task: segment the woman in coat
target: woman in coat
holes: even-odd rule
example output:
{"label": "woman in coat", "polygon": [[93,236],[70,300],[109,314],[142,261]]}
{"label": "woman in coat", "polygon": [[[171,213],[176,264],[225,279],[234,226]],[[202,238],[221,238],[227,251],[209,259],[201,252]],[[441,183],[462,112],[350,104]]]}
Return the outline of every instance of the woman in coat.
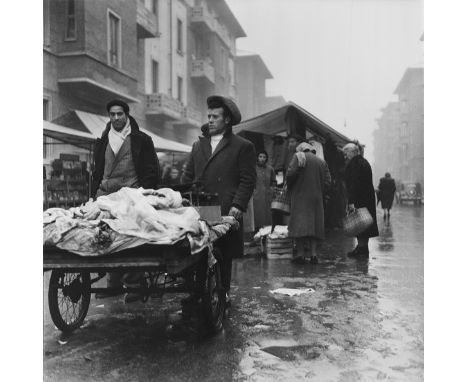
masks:
{"label": "woman in coat", "polygon": [[269,165],[267,164],[268,160],[268,154],[263,149],[257,153],[257,163],[256,168],[257,178],[256,185],[253,196],[255,229],[256,231],[260,228],[272,224],[271,209],[272,189],[276,184],[276,177],[274,169]]}
{"label": "woman in coat", "polygon": [[348,210],[350,211],[359,208],[366,207],[370,213],[373,219],[372,225],[357,237],[358,244],[354,250],[348,253],[348,256],[353,257],[361,256],[368,257],[369,255],[368,242],[370,237],[375,237],[379,235],[376,217],[376,209],[375,192],[372,180],[372,171],[369,163],[361,154],[358,146],[353,143],[348,143],[343,149],[345,157],[348,161],[345,171],[345,180],[348,202]]}
{"label": "woman in coat", "polygon": [[390,173],[386,172],[384,178],[381,178],[379,183],[378,190],[380,195],[381,205],[384,210],[384,219],[390,218],[390,210],[392,207],[393,202],[396,189],[395,181],[391,177]]}
{"label": "woman in coat", "polygon": [[330,177],[329,173],[326,169],[326,163],[311,152],[313,148],[309,143],[302,143],[295,148],[297,152],[292,158],[287,171],[286,178],[288,189],[291,195],[291,210],[290,221],[288,227],[289,236],[293,238],[295,242],[297,250],[297,255],[291,260],[295,263],[304,263],[306,258],[309,257],[312,263],[318,263],[317,252],[316,248],[318,240],[323,240],[325,236],[323,194],[325,187],[330,184]]}

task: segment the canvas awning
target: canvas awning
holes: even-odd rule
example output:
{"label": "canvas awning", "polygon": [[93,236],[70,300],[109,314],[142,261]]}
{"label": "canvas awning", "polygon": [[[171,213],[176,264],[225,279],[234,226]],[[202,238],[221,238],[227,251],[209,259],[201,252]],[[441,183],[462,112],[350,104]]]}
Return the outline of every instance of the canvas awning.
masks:
{"label": "canvas awning", "polygon": [[243,131],[254,132],[272,136],[277,135],[286,135],[291,128],[291,124],[297,124],[304,128],[307,132],[318,135],[324,138],[331,137],[340,147],[351,141],[350,139],[334,129],[298,105],[292,102],[288,102],[288,104],[264,114],[258,116],[245,121],[238,125],[233,127],[233,132],[237,134]]}
{"label": "canvas awning", "polygon": [[60,141],[64,143],[86,148],[90,148],[94,144],[95,138],[92,134],[86,132],[78,131],[74,129],[63,126],[44,120],[43,123],[43,135],[47,137],[53,138]]}
{"label": "canvas awning", "polygon": [[[78,133],[84,132],[92,135],[94,140],[97,138],[101,137],[103,131],[106,125],[109,121],[108,117],[103,116],[79,110],[73,110],[60,117],[55,120],[56,122],[69,127]],[[187,153],[191,151],[191,147],[187,145],[164,138],[147,130],[140,127],[140,130],[150,136],[157,151],[172,152],[178,152]]]}

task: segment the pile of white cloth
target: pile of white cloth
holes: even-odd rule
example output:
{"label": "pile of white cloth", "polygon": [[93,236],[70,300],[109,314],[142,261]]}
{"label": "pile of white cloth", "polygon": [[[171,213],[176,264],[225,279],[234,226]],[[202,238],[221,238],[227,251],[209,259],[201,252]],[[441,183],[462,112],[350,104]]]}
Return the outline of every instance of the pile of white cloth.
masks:
{"label": "pile of white cloth", "polygon": [[144,244],[173,244],[187,237],[191,245],[192,254],[197,253],[207,246],[210,241],[210,231],[206,223],[202,221],[196,209],[192,207],[183,207],[181,194],[168,188],[153,190],[123,188],[117,192],[104,196],[98,197],[96,201],[90,201],[83,206],[69,209],[52,208],[45,211],[43,215],[43,245],[54,245],[60,248],[85,256],[94,256],[110,253]]}
{"label": "pile of white cloth", "polygon": [[272,226],[267,226],[260,228],[258,232],[254,235],[254,240],[256,241],[260,241],[263,237],[267,236],[271,239],[286,238],[288,237],[288,226],[284,225],[276,225],[272,233],[271,230]]}

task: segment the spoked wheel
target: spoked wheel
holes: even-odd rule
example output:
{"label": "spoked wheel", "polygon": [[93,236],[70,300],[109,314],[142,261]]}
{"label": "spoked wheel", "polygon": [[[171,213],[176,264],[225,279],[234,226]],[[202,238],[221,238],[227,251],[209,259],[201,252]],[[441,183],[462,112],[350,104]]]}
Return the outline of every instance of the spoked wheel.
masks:
{"label": "spoked wheel", "polygon": [[209,329],[212,333],[216,333],[222,330],[225,311],[226,299],[226,295],[221,283],[221,274],[219,265],[219,261],[212,267],[207,269],[207,274],[202,301],[204,316]]}
{"label": "spoked wheel", "polygon": [[48,293],[49,310],[53,321],[57,328],[65,333],[69,333],[80,327],[86,317],[90,302],[90,274],[86,272],[78,273],[70,273],[57,270],[53,270],[51,275]]}

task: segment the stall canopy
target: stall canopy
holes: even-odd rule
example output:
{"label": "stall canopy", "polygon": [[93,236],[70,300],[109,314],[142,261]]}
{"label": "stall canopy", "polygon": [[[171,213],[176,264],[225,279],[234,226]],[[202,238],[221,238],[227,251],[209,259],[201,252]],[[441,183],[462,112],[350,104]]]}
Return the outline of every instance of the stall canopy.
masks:
{"label": "stall canopy", "polygon": [[94,144],[95,138],[92,134],[88,132],[78,131],[74,129],[63,126],[47,121],[43,121],[43,135],[47,137],[53,138],[62,142],[76,146],[89,149]]}
{"label": "stall canopy", "polygon": [[275,135],[286,135],[290,133],[306,136],[310,134],[318,135],[325,139],[329,137],[341,147],[352,140],[335,130],[301,107],[292,102],[288,102],[286,105],[274,110],[245,121],[233,128],[233,132],[237,134],[241,132],[251,132],[274,136]]}
{"label": "stall canopy", "polygon": [[[73,134],[78,138],[86,138],[91,137],[92,141],[94,142],[96,138],[101,137],[103,131],[109,119],[107,117],[91,113],[78,110],[73,110],[54,120],[55,123],[44,121],[44,135],[59,139],[63,141],[63,139],[50,135],[52,130],[46,128],[46,123],[51,125],[58,126],[63,129],[66,129],[68,136]],[[191,151],[191,147],[187,145],[164,138],[140,127],[140,130],[150,136],[157,151],[187,153]],[[67,138],[72,141],[71,137]]]}

